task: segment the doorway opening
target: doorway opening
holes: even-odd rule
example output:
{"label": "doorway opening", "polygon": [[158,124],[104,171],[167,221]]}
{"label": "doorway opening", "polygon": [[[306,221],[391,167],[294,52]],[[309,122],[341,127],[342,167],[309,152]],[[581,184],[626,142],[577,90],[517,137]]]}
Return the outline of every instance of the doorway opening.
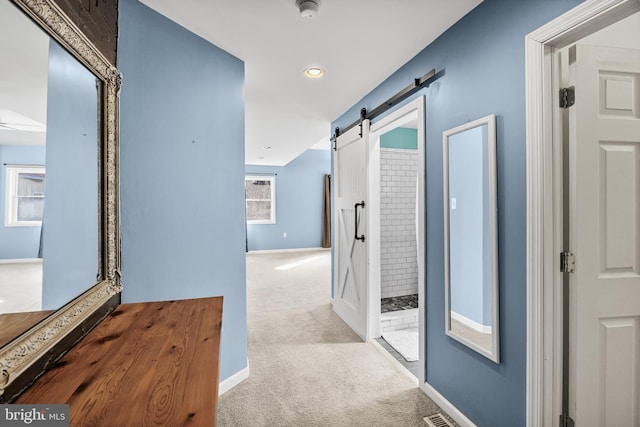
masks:
{"label": "doorway opening", "polygon": [[[636,418],[629,425],[637,423],[637,400],[615,398],[625,384],[609,387],[609,380],[625,369],[621,363],[606,371],[609,352],[621,355],[612,346],[624,343],[624,334],[637,334],[637,323],[619,324],[619,319],[637,316],[630,312],[623,316],[615,313],[594,314],[596,328],[590,332],[580,320],[582,295],[578,300],[580,289],[587,289],[592,280],[584,275],[591,269],[605,267],[593,277],[606,280],[609,257],[604,264],[592,258],[602,253],[591,253],[589,248],[609,249],[607,238],[622,221],[606,221],[606,216],[600,216],[601,224],[582,233],[577,225],[587,223],[594,212],[621,211],[611,204],[619,200],[629,201],[620,190],[610,202],[600,196],[607,194],[609,184],[620,177],[601,173],[605,171],[618,173],[623,170],[610,163],[618,160],[617,154],[627,154],[623,149],[610,155],[611,147],[624,146],[632,155],[640,141],[627,141],[623,136],[602,136],[599,131],[591,131],[588,139],[581,138],[580,151],[592,144],[601,157],[593,168],[573,159],[571,166],[580,165],[582,172],[590,170],[600,184],[588,191],[590,196],[586,199],[580,197],[588,180],[564,166],[563,158],[576,156],[564,147],[563,140],[572,137],[566,126],[562,126],[564,110],[559,107],[558,94],[563,82],[560,64],[579,63],[590,55],[576,54],[571,60],[560,57],[561,50],[576,43],[594,44],[593,36],[598,30],[608,29],[640,10],[640,3],[636,0],[597,0],[584,3],[527,36],[527,228],[528,276],[527,280],[528,344],[527,382],[528,386],[527,423],[532,426],[555,424],[561,415],[568,423],[570,418],[580,425],[590,420],[603,425],[621,424],[612,420]],[[594,127],[602,119],[609,120],[616,115],[606,111],[611,106],[620,113],[628,100],[638,99],[638,92],[619,90],[625,86],[623,73],[640,74],[640,68],[618,70],[618,66],[628,60],[606,60],[605,68],[595,68],[600,77],[587,79],[589,88],[586,93],[578,73],[575,88],[578,111],[585,105],[596,106],[595,118],[586,120]],[[571,370],[593,364],[591,386],[566,388],[580,372]],[[570,252],[575,251],[575,268],[561,268],[559,253],[565,251],[570,265]],[[585,336],[589,342],[600,343],[597,351],[576,351],[576,347],[585,343]],[[588,198],[605,202],[600,208],[578,209]],[[630,387],[637,390],[638,374],[625,376]],[[625,241],[637,240],[637,228],[623,234]],[[637,365],[638,358],[627,351],[627,362]],[[615,329],[618,340],[601,339]],[[563,351],[567,345],[573,349],[565,360]],[[576,186],[563,187],[567,180],[580,183]],[[628,33],[619,40],[636,40]],[[587,92],[595,90],[595,85],[600,85],[592,98]],[[609,306],[601,300],[594,307]],[[585,246],[587,239],[596,239],[593,244]],[[573,115],[579,116],[575,106],[571,106]],[[572,236],[574,232],[581,236],[578,242]],[[569,275],[569,290],[563,283]],[[606,100],[605,106],[599,105],[599,100]],[[568,317],[570,328],[564,329]],[[566,202],[567,190],[572,197]],[[583,394],[575,396],[576,388]],[[594,143],[587,141],[593,135]],[[635,298],[617,298],[622,301]],[[576,326],[582,330],[576,334]],[[568,330],[569,342],[565,342]]]}
{"label": "doorway opening", "polygon": [[418,294],[417,240],[415,223],[416,217],[416,192],[418,159],[417,154],[417,124],[408,123],[380,135],[380,208],[381,312],[380,321],[381,337],[378,341],[387,349],[413,374],[418,378],[418,309],[419,305]]}
{"label": "doorway opening", "polygon": [[371,202],[370,219],[371,232],[369,288],[371,299],[369,322],[372,334],[370,338],[375,340],[418,379],[424,380],[424,338],[423,334],[424,304],[422,299],[424,292],[424,262],[421,258],[424,242],[424,146],[424,97],[421,97],[371,125],[369,167],[370,174],[369,197]]}

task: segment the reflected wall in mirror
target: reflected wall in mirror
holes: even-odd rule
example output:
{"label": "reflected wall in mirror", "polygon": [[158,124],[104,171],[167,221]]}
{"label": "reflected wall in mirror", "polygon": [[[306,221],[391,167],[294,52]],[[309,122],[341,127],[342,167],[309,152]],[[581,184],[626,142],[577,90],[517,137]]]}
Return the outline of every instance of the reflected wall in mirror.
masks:
{"label": "reflected wall in mirror", "polygon": [[120,292],[119,269],[119,224],[117,214],[117,101],[120,79],[119,73],[60,10],[52,0],[0,0],[0,53],[3,65],[0,69],[0,216],[4,216],[0,223],[0,403],[9,401],[51,362],[64,345],[70,345],[105,305],[111,306]]}
{"label": "reflected wall in mirror", "polygon": [[[0,314],[56,310],[98,282],[101,278],[98,236],[99,168],[98,86],[92,73],[11,3],[4,1],[0,3],[0,31],[5,36],[0,39],[0,55],[3,59],[0,76],[0,163],[4,169],[0,177],[0,215],[4,215],[4,221],[0,223]],[[13,337],[0,337],[0,344]]]}
{"label": "reflected wall in mirror", "polygon": [[446,334],[472,348],[495,362],[499,363],[498,286],[496,191],[496,161],[495,116],[491,115],[443,132],[445,253],[445,320]]}

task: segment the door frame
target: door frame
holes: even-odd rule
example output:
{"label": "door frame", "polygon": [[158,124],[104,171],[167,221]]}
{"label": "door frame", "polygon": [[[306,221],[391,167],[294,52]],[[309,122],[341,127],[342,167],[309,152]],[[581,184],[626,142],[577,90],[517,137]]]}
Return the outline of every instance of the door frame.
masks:
{"label": "door frame", "polygon": [[562,407],[562,352],[563,316],[562,293],[563,276],[559,267],[559,254],[562,250],[563,224],[562,199],[562,141],[561,112],[557,100],[560,78],[555,58],[557,51],[640,10],[640,0],[588,0],[526,36],[525,41],[526,120],[527,274],[527,427],[557,425]]}
{"label": "door frame", "polygon": [[417,122],[417,154],[418,158],[416,200],[416,226],[418,277],[418,295],[419,351],[419,385],[425,384],[426,376],[424,359],[425,355],[425,248],[426,235],[425,212],[425,146],[426,142],[425,133],[425,95],[421,95],[406,104],[392,111],[387,115],[371,124],[369,135],[369,154],[368,169],[369,173],[368,198],[370,207],[368,220],[369,252],[368,285],[369,306],[367,342],[380,336],[380,308],[381,288],[380,259],[381,240],[380,235],[380,211],[381,207],[380,192],[380,136],[385,133],[406,123],[415,118]]}

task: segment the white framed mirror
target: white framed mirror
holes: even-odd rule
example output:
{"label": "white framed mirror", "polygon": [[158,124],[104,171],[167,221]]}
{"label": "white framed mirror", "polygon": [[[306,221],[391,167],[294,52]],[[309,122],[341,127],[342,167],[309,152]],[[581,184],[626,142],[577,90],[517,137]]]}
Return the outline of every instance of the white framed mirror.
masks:
{"label": "white framed mirror", "polygon": [[443,132],[443,157],[445,260],[445,333],[452,338],[468,346],[494,362],[499,363],[498,259],[497,249],[496,122],[495,115],[490,115]]}

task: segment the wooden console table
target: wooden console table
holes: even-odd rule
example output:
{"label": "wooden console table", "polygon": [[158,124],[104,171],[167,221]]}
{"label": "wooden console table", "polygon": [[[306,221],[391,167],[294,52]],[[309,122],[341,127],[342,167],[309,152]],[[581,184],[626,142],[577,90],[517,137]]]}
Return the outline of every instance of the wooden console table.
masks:
{"label": "wooden console table", "polygon": [[69,404],[71,426],[214,426],[218,393],[219,355],[223,297],[214,297],[166,302],[122,304],[14,402],[21,404]]}

